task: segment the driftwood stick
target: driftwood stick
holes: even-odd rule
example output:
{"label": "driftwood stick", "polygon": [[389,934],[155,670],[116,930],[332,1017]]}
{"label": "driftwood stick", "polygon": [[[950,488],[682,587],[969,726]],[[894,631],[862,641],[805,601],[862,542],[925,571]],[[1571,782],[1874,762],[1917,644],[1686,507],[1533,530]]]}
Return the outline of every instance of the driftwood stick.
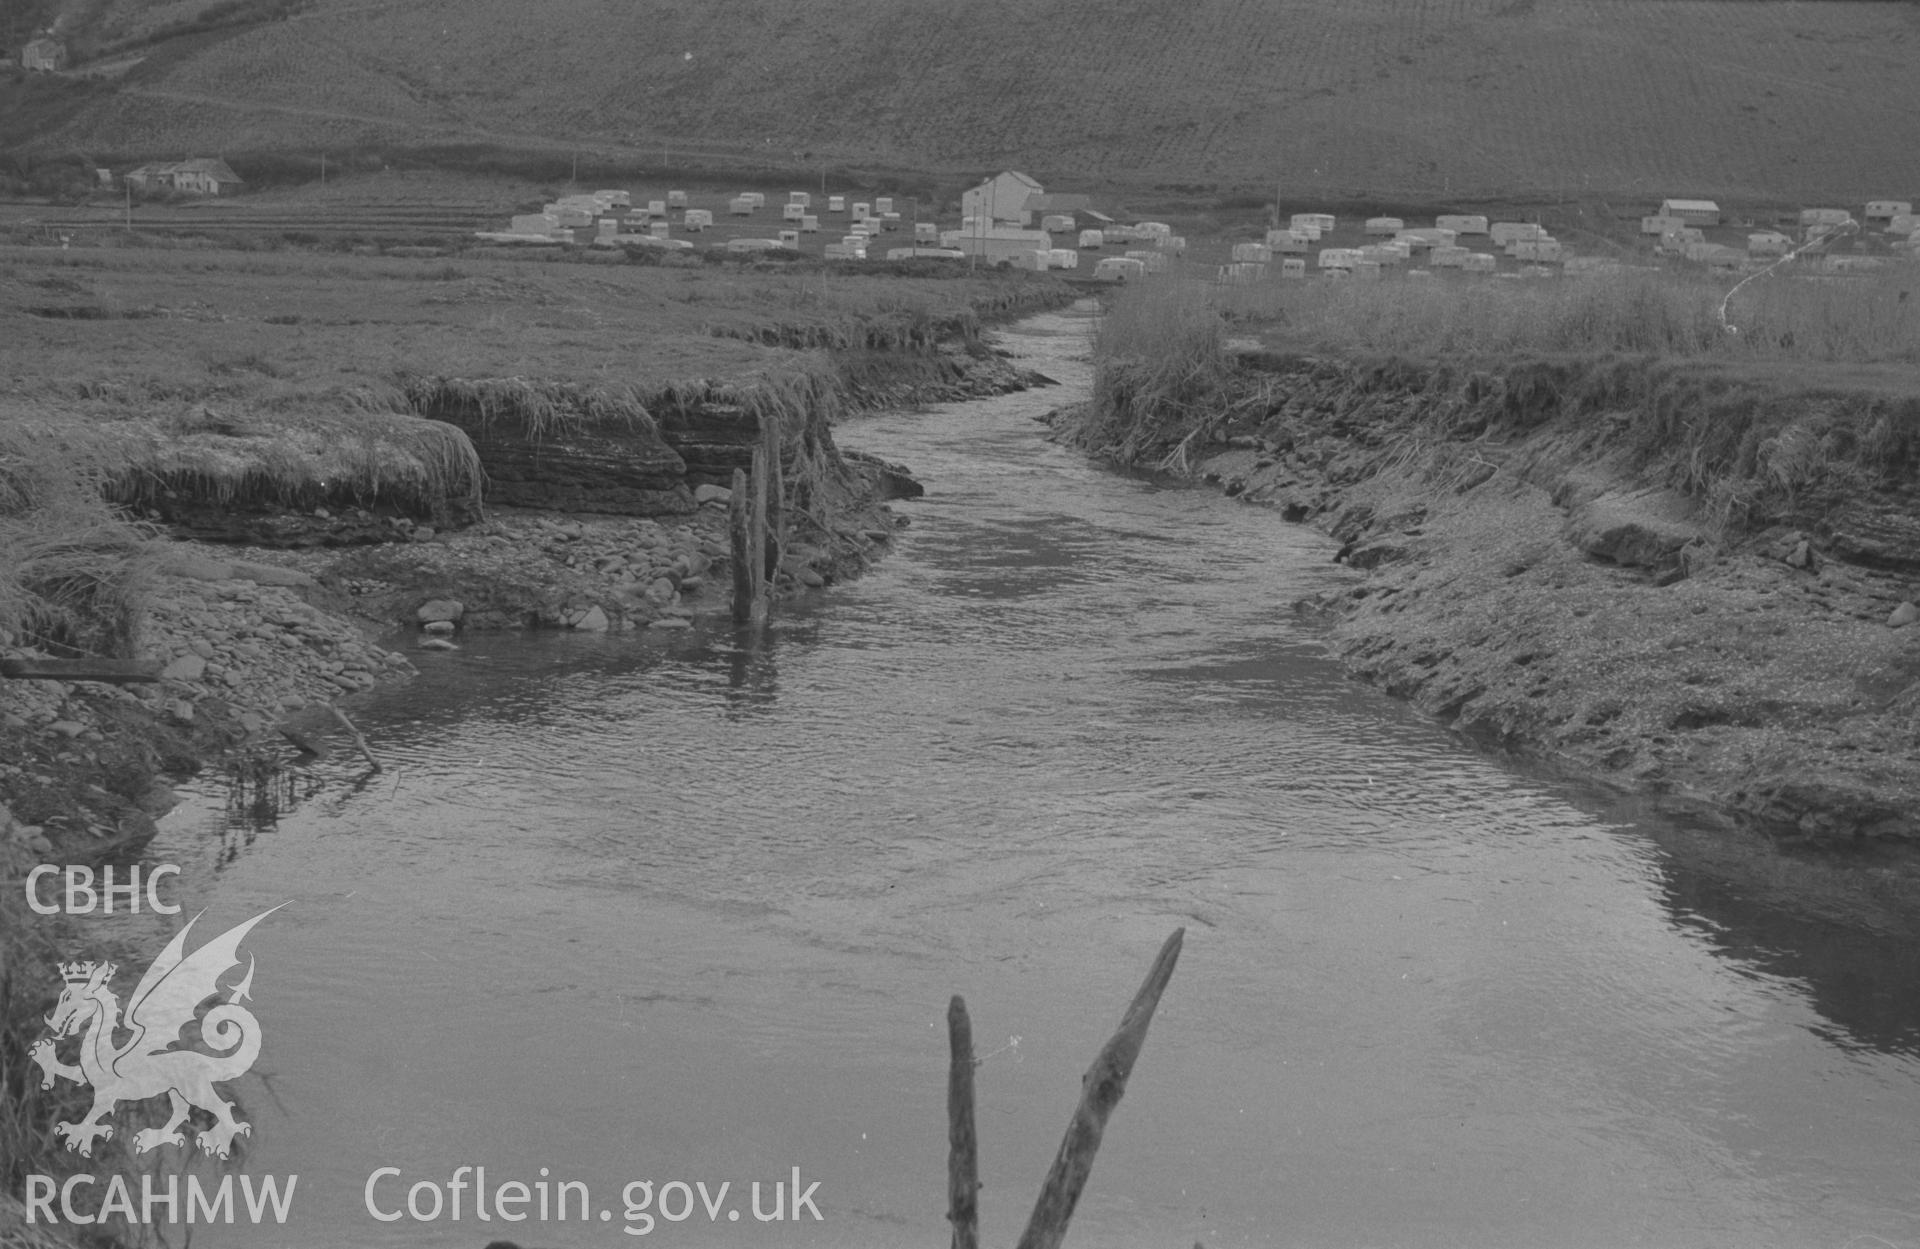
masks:
{"label": "driftwood stick", "polygon": [[332,714],[350,734],[360,752],[370,764],[374,773],[382,770],[380,763],[373,754],[366,739],[342,710],[336,705],[328,704]]}
{"label": "driftwood stick", "polygon": [[950,1046],[949,1110],[949,1182],[950,1208],[947,1216],[952,1225],[951,1249],[978,1249],[977,1144],[974,1119],[974,1058],[970,1020],[963,997],[955,994],[950,1003],[948,1014]]}
{"label": "driftwood stick", "polygon": [[736,468],[733,473],[729,506],[729,529],[732,563],[732,620],[737,625],[749,624],[753,618],[755,586],[748,533],[747,484],[745,471]]}
{"label": "driftwood stick", "polygon": [[39,679],[63,681],[85,680],[119,684],[158,682],[162,664],[154,660],[134,660],[102,658],[59,659],[55,658],[22,658],[0,660],[0,679]]}
{"label": "driftwood stick", "polygon": [[1017,1249],[1058,1249],[1088,1177],[1109,1116],[1120,1101],[1134,1063],[1144,1043],[1148,1025],[1178,960],[1185,928],[1179,928],[1167,939],[1113,1037],[1107,1042],[1084,1077],[1082,1096]]}

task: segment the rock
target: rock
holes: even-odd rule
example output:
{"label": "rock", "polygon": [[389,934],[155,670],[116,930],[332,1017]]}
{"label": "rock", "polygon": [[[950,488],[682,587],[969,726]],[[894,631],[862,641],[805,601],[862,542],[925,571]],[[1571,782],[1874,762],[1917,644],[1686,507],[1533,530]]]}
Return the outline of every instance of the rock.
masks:
{"label": "rock", "polygon": [[423,637],[417,644],[418,648],[424,650],[436,650],[449,651],[459,649],[456,644],[444,638],[434,637]]}
{"label": "rock", "polygon": [[86,731],[86,726],[80,722],[68,720],[57,720],[45,726],[50,732],[57,733],[72,739],[77,737]]}
{"label": "rock", "polygon": [[1785,561],[1790,567],[1811,571],[1817,571],[1816,558],[1810,542],[1803,537],[1785,557]]}
{"label": "rock", "polygon": [[206,673],[207,661],[196,654],[189,653],[175,659],[163,668],[160,675],[163,680],[194,682],[202,680]]}
{"label": "rock", "polygon": [[1900,603],[1890,614],[1887,621],[1888,627],[1899,628],[1912,623],[1920,618],[1920,607],[1911,601]]}
{"label": "rock", "polygon": [[608,630],[610,622],[604,611],[597,605],[589,608],[573,626],[576,630],[592,632],[604,632]]}
{"label": "rock", "polygon": [[1679,551],[1688,544],[1705,540],[1705,532],[1693,520],[1695,506],[1673,489],[1656,488],[1604,494],[1576,507],[1569,519],[1568,540],[1588,554],[1621,565],[1660,569],[1671,566]]}
{"label": "rock", "polygon": [[666,630],[691,628],[691,622],[683,618],[675,617],[664,617],[650,622],[647,627],[650,630]]}
{"label": "rock", "polygon": [[676,588],[671,580],[663,576],[651,582],[646,592],[646,599],[658,603],[670,602],[676,592]]}
{"label": "rock", "polygon": [[1351,568],[1369,570],[1387,563],[1397,562],[1411,554],[1407,546],[1389,541],[1378,541],[1354,547],[1348,551],[1346,561]]}
{"label": "rock", "polygon": [[204,638],[195,638],[189,644],[189,649],[196,655],[205,660],[212,660],[215,655],[215,649],[211,641]]}
{"label": "rock", "polygon": [[423,631],[429,634],[440,635],[450,634],[454,632],[456,626],[452,620],[434,620],[426,623],[423,627]]}
{"label": "rock", "polygon": [[416,611],[416,618],[422,623],[431,623],[437,621],[459,622],[465,611],[464,604],[458,600],[447,600],[435,599],[422,604]]}
{"label": "rock", "polygon": [[195,708],[193,703],[184,699],[174,699],[168,701],[165,706],[166,713],[175,720],[184,723],[191,723],[195,716]]}
{"label": "rock", "polygon": [[297,587],[310,587],[318,584],[311,575],[299,570],[243,561],[235,561],[230,566],[231,575],[238,579],[249,580],[262,585],[273,585]]}
{"label": "rock", "polygon": [[696,504],[705,504],[711,502],[723,505],[731,504],[731,492],[730,488],[709,484],[704,484],[695,488],[693,495]]}

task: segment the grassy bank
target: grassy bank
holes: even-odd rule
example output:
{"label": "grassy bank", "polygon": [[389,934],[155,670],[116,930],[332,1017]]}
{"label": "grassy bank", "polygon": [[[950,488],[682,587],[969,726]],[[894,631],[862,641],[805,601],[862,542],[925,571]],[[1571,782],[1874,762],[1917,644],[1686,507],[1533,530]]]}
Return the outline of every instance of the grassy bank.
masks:
{"label": "grassy bank", "polygon": [[1712,311],[1725,292],[1687,276],[1629,275],[1615,282],[1336,285],[1255,295],[1165,282],[1126,291],[1100,329],[1094,402],[1057,423],[1060,435],[1120,461],[1204,475],[1245,498],[1322,525],[1343,545],[1337,556],[1369,575],[1327,601],[1335,645],[1352,669],[1463,729],[1620,785],[1651,790],[1717,816],[1826,842],[1920,841],[1920,677],[1906,628],[1920,594],[1920,387],[1909,343],[1888,335],[1885,322],[1909,315],[1890,280],[1779,282],[1754,302],[1753,333],[1727,334]]}

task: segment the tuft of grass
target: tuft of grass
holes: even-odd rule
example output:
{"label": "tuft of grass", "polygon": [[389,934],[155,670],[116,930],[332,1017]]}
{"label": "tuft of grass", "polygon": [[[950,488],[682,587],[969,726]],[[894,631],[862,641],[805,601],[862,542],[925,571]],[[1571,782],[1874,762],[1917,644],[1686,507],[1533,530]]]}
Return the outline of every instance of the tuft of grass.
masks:
{"label": "tuft of grass", "polygon": [[0,630],[27,644],[71,655],[132,656],[138,641],[156,563],[148,530],[124,519],[105,499],[106,475],[97,462],[71,458],[54,448],[36,443],[16,429],[0,436]]}
{"label": "tuft of grass", "polygon": [[1221,417],[1231,385],[1225,348],[1226,326],[1208,286],[1171,277],[1127,287],[1100,320],[1094,344],[1095,378],[1090,413],[1093,424],[1082,435],[1122,463],[1133,464],[1151,446],[1177,440],[1178,445],[1169,467],[1180,467],[1180,452]]}

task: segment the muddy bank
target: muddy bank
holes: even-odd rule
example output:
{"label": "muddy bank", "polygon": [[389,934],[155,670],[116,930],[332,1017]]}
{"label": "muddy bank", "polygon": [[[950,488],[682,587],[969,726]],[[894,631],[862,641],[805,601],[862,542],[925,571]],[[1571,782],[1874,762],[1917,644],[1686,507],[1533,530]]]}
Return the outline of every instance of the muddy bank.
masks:
{"label": "muddy bank", "polygon": [[[1721,821],[1824,844],[1920,845],[1920,523],[1920,389],[1896,375],[1821,377],[1816,369],[1767,377],[1623,359],[1536,361],[1480,370],[1400,361],[1359,362],[1247,353],[1235,359],[1229,391],[1200,420],[1173,422],[1134,444],[1133,462],[1181,471],[1320,527],[1342,543],[1335,557],[1361,573],[1350,587],[1297,608],[1326,619],[1336,650],[1351,670],[1484,740]],[[1100,452],[1114,449],[1113,427],[1085,408],[1055,415],[1056,436]]]}

